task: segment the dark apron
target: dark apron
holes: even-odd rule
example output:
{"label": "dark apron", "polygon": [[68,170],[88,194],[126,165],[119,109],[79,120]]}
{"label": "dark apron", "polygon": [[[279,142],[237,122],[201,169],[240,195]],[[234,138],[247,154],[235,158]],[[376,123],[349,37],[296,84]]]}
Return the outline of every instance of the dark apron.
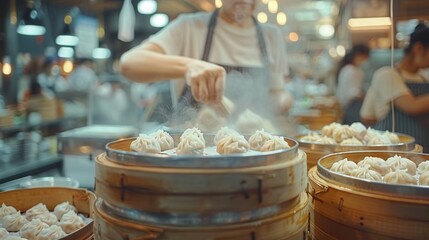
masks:
{"label": "dark apron", "polygon": [[[395,121],[395,132],[407,134],[415,138],[416,143],[422,145],[425,153],[429,153],[429,113],[417,116],[411,116],[395,107],[394,111]],[[407,86],[413,94],[413,95],[417,96],[429,93],[429,83],[406,83]],[[383,120],[379,121],[374,127],[375,129],[382,130],[387,130],[391,131],[393,126],[392,119],[392,111],[390,111]]]}
{"label": "dark apron", "polygon": [[[248,67],[224,65],[216,63],[213,63],[221,66],[225,69],[227,74],[225,86],[225,96],[229,98],[236,106],[236,115],[247,108],[259,114],[269,114],[273,109],[269,100],[269,89],[268,85],[269,77],[269,60],[266,45],[261,26],[258,23],[254,17],[252,17],[256,30],[258,41],[258,45],[263,61],[263,67]],[[195,117],[196,113],[201,106],[193,97],[189,86],[186,86],[178,102],[175,115],[180,118],[187,114],[187,119]],[[201,59],[208,62],[215,28],[217,23],[218,11],[215,11],[210,18],[203,55]]]}

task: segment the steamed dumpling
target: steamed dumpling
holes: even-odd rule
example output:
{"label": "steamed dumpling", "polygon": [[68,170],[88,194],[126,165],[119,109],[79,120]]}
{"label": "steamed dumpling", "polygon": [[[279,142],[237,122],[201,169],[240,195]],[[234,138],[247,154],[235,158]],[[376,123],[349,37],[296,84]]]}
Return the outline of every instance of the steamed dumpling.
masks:
{"label": "steamed dumpling", "polygon": [[218,142],[225,137],[232,135],[238,135],[240,134],[236,131],[230,128],[226,127],[222,127],[216,134],[213,141],[213,142],[216,146]]}
{"label": "steamed dumpling", "polygon": [[366,133],[367,129],[362,123],[358,122],[355,122],[350,125],[350,128],[355,130],[356,134],[356,136],[355,137],[360,140],[364,140],[363,139]]}
{"label": "steamed dumpling", "polygon": [[423,174],[425,172],[429,171],[429,160],[425,160],[427,161],[421,162],[418,166],[417,171],[419,174]]}
{"label": "steamed dumpling", "polygon": [[337,142],[333,139],[329,137],[325,136],[323,136],[321,137],[315,141],[315,143],[322,144],[337,144]]}
{"label": "steamed dumpling", "polygon": [[35,218],[39,215],[44,214],[49,214],[49,210],[47,208],[45,204],[39,203],[26,211],[25,214],[26,219],[30,221]]}
{"label": "steamed dumpling", "polygon": [[162,151],[163,151],[175,148],[174,147],[174,141],[170,134],[162,130],[159,130],[154,133],[153,132],[150,136],[155,138],[158,142]]}
{"label": "steamed dumpling", "polygon": [[384,176],[384,181],[385,183],[400,184],[404,184],[408,185],[417,184],[417,179],[408,173],[406,169],[397,169],[389,173]]}
{"label": "steamed dumpling", "polygon": [[17,212],[13,214],[7,215],[2,219],[2,225],[7,231],[12,232],[10,231],[15,232],[20,230],[22,226],[28,222],[21,214],[20,211]]}
{"label": "steamed dumpling", "polygon": [[350,161],[346,158],[336,162],[331,166],[330,170],[335,172],[342,173],[348,175],[350,175],[353,170],[358,168],[357,164],[355,162],[351,161]]}
{"label": "steamed dumpling", "polygon": [[5,238],[8,234],[8,232],[5,228],[1,228],[0,226],[0,239],[1,239]]}
{"label": "steamed dumpling", "polygon": [[246,140],[242,135],[232,135],[225,137],[218,142],[216,149],[219,154],[227,154],[240,153],[244,153],[248,151],[250,146],[249,147],[249,143]]}
{"label": "steamed dumpling", "polygon": [[264,129],[260,130],[257,130],[254,134],[250,136],[249,141],[250,149],[258,151],[260,151],[261,147],[269,140],[273,138],[273,135],[264,131]]}
{"label": "steamed dumpling", "polygon": [[427,171],[423,173],[419,176],[419,185],[429,185],[429,171]]}
{"label": "steamed dumpling", "polygon": [[16,213],[17,211],[14,207],[5,205],[3,202],[2,205],[0,208],[0,222],[4,216]]}
{"label": "steamed dumpling", "polygon": [[325,136],[332,137],[333,135],[334,130],[342,126],[341,124],[334,122],[330,124],[325,126],[321,129],[322,134]]}
{"label": "steamed dumpling", "polygon": [[8,235],[10,236],[8,236],[1,240],[28,240],[26,238],[22,238],[18,236]]}
{"label": "steamed dumpling", "polygon": [[369,165],[370,169],[375,171],[382,175],[383,176],[388,173],[390,172],[390,167],[389,167],[384,159],[376,157],[368,157],[368,156],[363,159],[364,160],[359,161],[357,165],[360,167],[365,165]]}
{"label": "steamed dumpling", "polygon": [[361,141],[354,137],[346,139],[341,142],[340,141],[340,145],[355,146],[360,146],[364,144]]}
{"label": "steamed dumpling", "polygon": [[67,201],[56,205],[53,212],[57,218],[57,219],[61,219],[64,214],[70,211],[78,212],[77,211],[77,209]]}
{"label": "steamed dumpling", "polygon": [[29,222],[23,225],[23,226],[19,231],[20,236],[29,239],[36,239],[36,237],[44,228],[48,228],[49,226],[48,224],[44,223],[38,219],[34,219]]}
{"label": "steamed dumpling", "polygon": [[55,214],[48,212],[46,213],[44,213],[36,216],[32,219],[38,219],[47,224],[50,225],[56,224],[58,220]]}
{"label": "steamed dumpling", "polygon": [[202,132],[198,128],[194,127],[195,128],[189,128],[184,131],[179,139],[181,141],[185,138],[190,135],[195,136],[201,140],[201,141],[205,142],[205,140]]}
{"label": "steamed dumpling", "polygon": [[337,142],[339,143],[343,141],[344,140],[351,138],[357,135],[357,134],[356,130],[346,125],[341,125],[341,126],[334,129],[332,134],[332,138]]}
{"label": "steamed dumpling", "polygon": [[[36,238],[36,240],[56,240],[64,237],[67,235],[60,226],[56,225],[53,225],[46,228],[43,228],[38,234]],[[79,229],[78,227],[76,230]],[[71,231],[72,232],[75,230]]]}
{"label": "steamed dumpling", "polygon": [[387,135],[384,135],[380,132],[376,130],[369,128],[368,129],[364,139],[367,143],[367,145],[386,145],[393,144]]}
{"label": "steamed dumpling", "polygon": [[132,142],[130,146],[131,149],[137,152],[142,153],[160,153],[161,151],[161,147],[158,141],[153,137],[149,136],[145,134],[140,134],[138,138],[133,141]]}
{"label": "steamed dumpling", "polygon": [[85,225],[82,218],[77,215],[74,211],[70,211],[63,215],[59,224],[64,232],[68,234],[69,233],[73,232],[81,228]]}
{"label": "steamed dumpling", "polygon": [[400,140],[398,135],[394,133],[387,131],[386,131],[382,134],[384,135],[389,139],[392,144],[396,144],[400,143]]}
{"label": "steamed dumpling", "polygon": [[382,181],[382,175],[379,173],[375,171],[370,169],[370,165],[365,164],[365,165],[359,167],[351,171],[351,176],[369,180],[374,181]]}
{"label": "steamed dumpling", "polygon": [[290,148],[289,144],[285,141],[283,137],[275,136],[272,137],[272,138],[265,142],[263,146],[261,147],[260,151],[264,152]]}
{"label": "steamed dumpling", "polygon": [[238,117],[236,124],[236,127],[239,132],[244,134],[248,134],[252,133],[261,128],[264,126],[264,121],[262,117],[253,112],[248,109],[247,109],[241,113]]}
{"label": "steamed dumpling", "polygon": [[311,132],[306,135],[302,137],[301,138],[300,140],[304,142],[315,142],[319,140],[322,136],[318,134],[315,132]]}
{"label": "steamed dumpling", "polygon": [[405,169],[409,174],[414,175],[416,174],[416,164],[412,161],[406,158],[396,155],[393,157],[389,157],[386,161],[387,165],[393,170],[396,170]]}
{"label": "steamed dumpling", "polygon": [[176,152],[179,155],[202,155],[204,152],[205,147],[205,143],[201,138],[196,135],[192,134],[189,134],[185,136],[182,135],[181,140],[177,147]]}

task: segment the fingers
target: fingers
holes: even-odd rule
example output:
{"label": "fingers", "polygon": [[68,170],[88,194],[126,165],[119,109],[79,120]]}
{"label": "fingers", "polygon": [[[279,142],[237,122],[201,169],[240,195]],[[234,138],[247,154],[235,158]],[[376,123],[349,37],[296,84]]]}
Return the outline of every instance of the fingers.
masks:
{"label": "fingers", "polygon": [[215,103],[220,103],[224,94],[225,86],[225,81],[226,73],[224,69],[222,68],[217,77],[215,83]]}

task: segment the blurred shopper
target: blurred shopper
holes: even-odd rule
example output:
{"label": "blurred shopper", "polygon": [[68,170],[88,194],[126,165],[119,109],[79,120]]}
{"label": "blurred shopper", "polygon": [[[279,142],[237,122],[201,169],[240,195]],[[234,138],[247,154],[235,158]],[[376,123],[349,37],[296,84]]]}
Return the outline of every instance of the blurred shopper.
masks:
{"label": "blurred shopper", "polygon": [[52,95],[56,92],[66,91],[69,88],[68,83],[65,78],[60,75],[60,68],[57,63],[56,59],[52,57],[47,57],[43,63],[42,72],[38,74],[37,79],[38,82],[42,88],[45,94]]}
{"label": "blurred shopper", "polygon": [[[429,80],[421,74],[421,70],[429,67],[429,27],[422,23],[416,26],[414,31],[410,36],[409,44],[405,49],[405,55],[394,68],[384,67],[376,71],[373,77],[372,82],[364,101],[360,114],[363,122],[369,125],[375,125],[374,128],[382,130],[391,130],[393,125],[396,132],[408,134],[412,136],[416,139],[416,143],[422,144],[425,152],[429,152]],[[395,107],[392,110],[391,106]]]}
{"label": "blurred shopper", "polygon": [[369,48],[365,45],[355,45],[346,54],[339,63],[337,73],[337,79],[336,96],[343,109],[343,124],[351,124],[360,121],[359,113],[364,97],[364,73],[360,67],[369,57]]}
{"label": "blurred shopper", "polygon": [[94,69],[94,63],[92,59],[88,58],[80,58],[75,61],[76,67],[73,71],[68,77],[68,81],[70,85],[70,89],[72,90],[79,91],[88,91],[93,87],[97,85],[98,81],[98,77],[95,72]]}
{"label": "blurred shopper", "polygon": [[[169,79],[173,79],[173,99],[178,99],[179,103],[197,108],[200,103],[213,104],[219,104],[224,94],[241,108],[261,107],[265,110],[271,108],[284,111],[290,107],[292,102],[292,97],[283,90],[283,79],[288,70],[285,51],[285,44],[280,29],[270,24],[260,25],[253,16],[258,0],[225,0],[221,8],[211,13],[204,12],[181,15],[160,32],[154,35],[140,45],[130,50],[121,57],[121,71],[128,79],[138,82],[151,82]],[[227,82],[225,73],[229,73]]]}

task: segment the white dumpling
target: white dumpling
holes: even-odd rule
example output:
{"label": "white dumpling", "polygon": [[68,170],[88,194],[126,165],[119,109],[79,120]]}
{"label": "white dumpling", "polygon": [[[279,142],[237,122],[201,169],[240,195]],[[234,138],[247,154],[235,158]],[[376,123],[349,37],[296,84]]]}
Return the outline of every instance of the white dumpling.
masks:
{"label": "white dumpling", "polygon": [[330,124],[323,127],[322,127],[321,131],[324,136],[332,137],[333,135],[333,133],[334,129],[335,129],[342,126],[341,124],[334,122]]}
{"label": "white dumpling", "polygon": [[365,164],[351,171],[351,176],[369,180],[374,181],[382,181],[382,175],[379,173],[375,171],[370,169],[370,165]]}
{"label": "white dumpling", "polygon": [[417,184],[417,179],[408,173],[407,173],[406,169],[397,169],[389,173],[384,176],[384,181],[385,183],[400,184],[404,184],[408,185]]}
{"label": "white dumpling", "polygon": [[272,138],[265,142],[263,146],[260,149],[260,151],[265,152],[269,151],[273,151],[282,149],[286,149],[290,148],[289,144],[285,141],[283,137],[275,136],[272,137]]}
{"label": "white dumpling", "polygon": [[156,139],[160,145],[161,151],[169,150],[174,148],[174,141],[170,134],[162,130],[159,130],[154,133],[153,132],[150,136]]}
{"label": "white dumpling", "polygon": [[2,220],[2,225],[7,231],[12,232],[10,231],[15,232],[20,230],[22,226],[28,222],[21,214],[20,211],[16,212],[16,213],[4,216]]}
{"label": "white dumpling", "polygon": [[25,214],[26,219],[30,221],[35,218],[39,215],[47,213],[49,213],[49,211],[46,206],[45,204],[39,203],[26,211]]}
{"label": "white dumpling", "polygon": [[327,136],[323,136],[321,137],[315,141],[315,143],[322,144],[329,144],[334,145],[332,144],[337,144],[337,143],[334,139]]}
{"label": "white dumpling", "polygon": [[4,216],[16,213],[17,211],[14,207],[5,205],[3,202],[2,205],[0,208],[0,222]]}
{"label": "white dumpling", "polygon": [[46,213],[44,213],[36,216],[32,219],[38,219],[47,224],[50,225],[56,224],[58,221],[58,220],[55,214],[48,212]]}
{"label": "white dumpling", "polygon": [[62,203],[61,203],[55,206],[55,207],[53,212],[57,218],[57,219],[61,219],[62,216],[66,213],[70,211],[78,212],[77,211],[77,209],[67,201]]}
{"label": "white dumpling", "polygon": [[195,127],[193,128],[189,128],[184,131],[180,137],[179,140],[182,141],[182,139],[187,137],[188,135],[192,135],[197,137],[198,138],[202,141],[205,142],[205,140],[203,134],[200,129],[199,129]]}
{"label": "white dumpling", "polygon": [[357,134],[356,130],[352,128],[351,128],[347,125],[341,125],[333,130],[332,137],[337,143],[343,142],[342,141],[356,136]]}
{"label": "white dumpling", "polygon": [[373,170],[379,173],[383,176],[388,173],[390,172],[390,167],[386,162],[384,159],[376,157],[366,156],[363,160],[359,161],[357,165],[360,167],[364,165],[369,165],[371,170]]}
{"label": "white dumpling", "polygon": [[8,236],[1,240],[28,240],[26,238],[22,238],[18,236],[8,235],[10,236]]}
{"label": "white dumpling", "polygon": [[176,149],[176,153],[179,155],[202,155],[204,152],[205,146],[205,142],[199,137],[195,135],[191,134],[187,135],[184,138],[182,134],[181,140],[178,145]]}
{"label": "white dumpling", "polygon": [[344,140],[340,142],[340,145],[349,146],[360,146],[364,144],[361,141],[354,137],[351,138],[349,138]]}
{"label": "white dumpling", "polygon": [[388,136],[383,134],[380,132],[376,130],[369,128],[368,129],[364,138],[364,139],[368,146],[369,145],[387,145],[392,144],[392,143]]}
{"label": "white dumpling", "polygon": [[217,130],[226,124],[226,119],[213,109],[209,107],[203,107],[198,113],[195,121],[195,125],[203,131],[206,132],[213,132]]}
{"label": "white dumpling", "polygon": [[351,161],[350,161],[346,158],[336,162],[331,166],[330,170],[335,172],[342,173],[348,175],[350,175],[352,171],[353,170],[358,168],[357,164],[355,162]]}
{"label": "white dumpling", "polygon": [[263,127],[264,126],[264,122],[263,118],[255,113],[248,109],[244,111],[238,116],[236,124],[236,129],[241,133],[246,134],[250,134]]}
{"label": "white dumpling", "polygon": [[1,239],[5,238],[8,234],[8,231],[4,228],[0,227],[0,239]]}
{"label": "white dumpling", "polygon": [[355,137],[360,140],[363,140],[364,136],[365,136],[367,129],[362,123],[358,122],[355,122],[350,125],[350,128],[354,129],[356,131],[356,135]]}
{"label": "white dumpling", "polygon": [[69,233],[73,232],[81,228],[85,225],[82,218],[77,215],[74,211],[70,211],[63,215],[59,224],[64,232],[68,234]]}
{"label": "white dumpling", "polygon": [[217,152],[220,154],[244,153],[248,151],[250,146],[249,147],[249,143],[246,140],[242,135],[231,135],[226,137],[225,137],[219,141],[216,147]]}
{"label": "white dumpling", "polygon": [[159,143],[155,138],[145,134],[140,134],[138,138],[137,138],[131,143],[130,148],[135,151],[141,153],[160,153],[161,151],[161,147]]}
{"label": "white dumpling", "polygon": [[45,223],[44,223],[38,219],[34,219],[29,222],[23,225],[22,227],[19,231],[20,236],[29,239],[35,239],[42,229],[50,227],[49,226],[49,225]]}
{"label": "white dumpling", "polygon": [[419,177],[419,185],[429,185],[429,171],[422,173]]}
{"label": "white dumpling", "polygon": [[254,134],[250,136],[249,141],[250,149],[258,151],[260,151],[261,147],[269,140],[273,138],[273,135],[272,135],[264,130],[265,129],[260,129],[262,130],[257,130]]}
{"label": "white dumpling", "polygon": [[[67,235],[60,226],[56,225],[53,225],[46,228],[43,228],[38,234],[35,240],[56,240],[64,237]],[[71,232],[73,232],[72,230]]]}
{"label": "white dumpling", "polygon": [[420,175],[421,174],[425,172],[429,171],[429,160],[428,160],[421,162],[418,166],[417,171]]}
{"label": "white dumpling", "polygon": [[395,133],[387,131],[386,131],[382,134],[384,135],[389,139],[392,144],[397,144],[401,142],[399,136]]}
{"label": "white dumpling", "polygon": [[416,164],[412,161],[407,158],[402,157],[397,155],[390,157],[386,160],[387,165],[393,170],[391,171],[395,170],[406,169],[409,174],[414,175],[416,174]]}
{"label": "white dumpling", "polygon": [[306,135],[300,138],[302,139],[299,139],[303,142],[315,142],[319,140],[319,139],[323,137],[319,134],[315,132],[311,132]]}
{"label": "white dumpling", "polygon": [[238,135],[240,134],[236,131],[230,128],[226,127],[223,127],[219,130],[218,130],[213,140],[213,142],[216,146],[218,142],[225,137],[232,135]]}

